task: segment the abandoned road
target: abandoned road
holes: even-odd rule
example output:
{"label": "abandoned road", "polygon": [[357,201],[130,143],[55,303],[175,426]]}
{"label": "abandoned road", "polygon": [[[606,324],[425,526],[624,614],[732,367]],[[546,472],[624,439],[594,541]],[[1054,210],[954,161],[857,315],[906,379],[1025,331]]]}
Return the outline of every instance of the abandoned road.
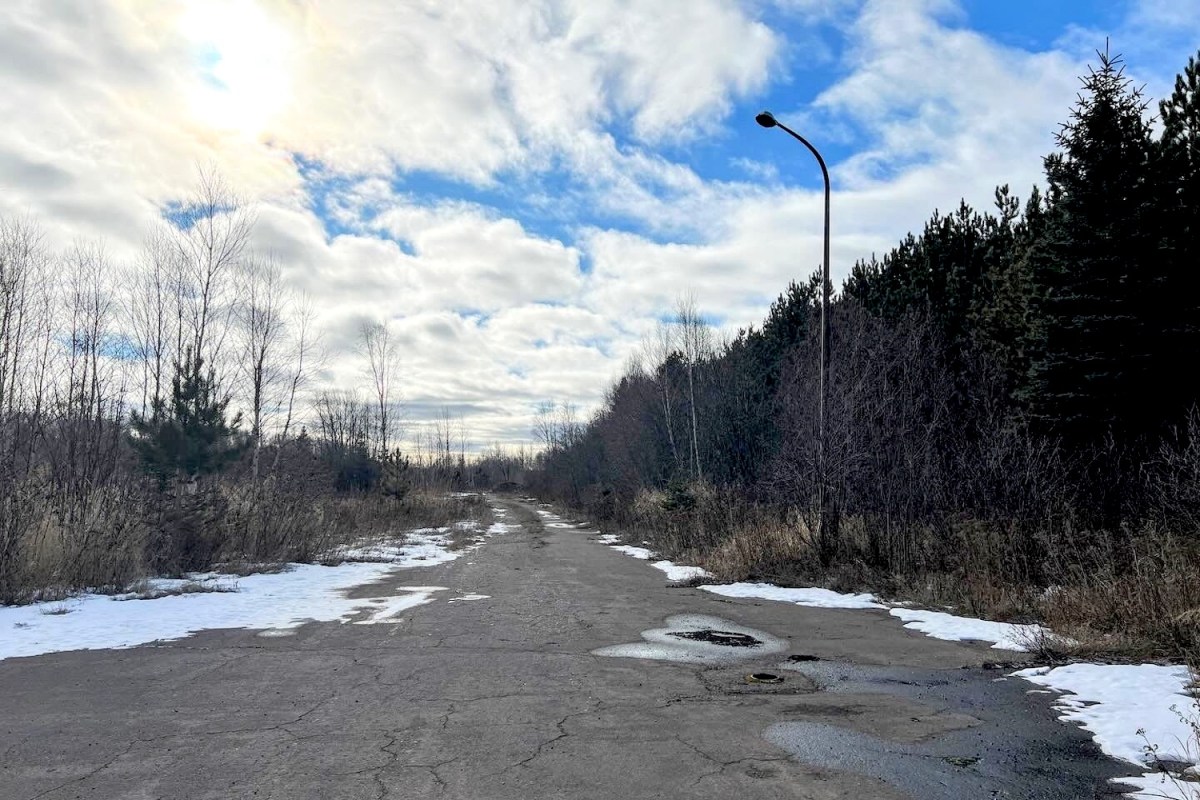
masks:
{"label": "abandoned road", "polygon": [[[529,503],[498,499],[514,528],[452,563],[395,572],[379,594],[415,585],[447,587],[433,602],[404,611],[400,622],[383,626],[309,622],[290,635],[269,638],[248,630],[209,631],[181,640],[121,650],[74,651],[0,661],[0,799],[259,798],[263,800],[413,798],[527,799],[534,798],[1082,798],[1117,796],[1109,779],[1123,772],[1075,728],[1056,722],[1045,695],[1027,694],[1032,685],[981,666],[1005,655],[999,650],[923,637],[880,611],[808,609],[778,602],[721,598],[694,588],[671,587],[662,573],[596,542],[596,531],[553,522]],[[725,659],[700,663],[595,654],[598,649],[643,642],[643,632],[679,626],[703,629],[703,620],[764,644],[741,649],[694,642],[694,652]],[[745,676],[760,671],[782,676],[783,683],[748,683]],[[675,648],[690,653],[686,635]]]}

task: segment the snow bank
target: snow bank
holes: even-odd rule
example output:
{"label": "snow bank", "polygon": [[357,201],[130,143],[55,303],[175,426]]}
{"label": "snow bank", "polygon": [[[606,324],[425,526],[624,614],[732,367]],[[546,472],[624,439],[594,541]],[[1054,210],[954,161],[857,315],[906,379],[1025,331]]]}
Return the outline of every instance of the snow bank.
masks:
{"label": "snow bank", "polygon": [[[1100,748],[1108,755],[1145,767],[1153,763],[1144,750],[1148,744],[1158,745],[1157,758],[1166,761],[1193,763],[1200,759],[1194,732],[1188,721],[1197,715],[1195,701],[1185,692],[1191,676],[1184,666],[1073,664],[1055,668],[1037,668],[1017,671],[1013,675],[1063,694],[1052,703],[1063,721],[1076,722],[1091,734]],[[1145,772],[1141,775],[1120,781],[1140,787],[1132,797],[1192,800],[1197,796],[1195,784],[1177,785],[1161,773]]]}
{"label": "snow bank", "polygon": [[[430,601],[443,587],[421,586],[401,587],[373,597],[350,599],[345,596],[348,589],[375,582],[402,569],[446,563],[468,551],[449,551],[444,529],[412,531],[404,544],[372,544],[340,549],[335,555],[347,560],[336,566],[291,564],[286,571],[242,577],[212,573],[190,576],[186,581],[166,579],[148,581],[148,599],[130,599],[139,595],[114,596],[87,594],[64,601],[0,608],[0,659],[83,649],[127,648],[152,642],[176,640],[209,629],[263,629],[278,637],[308,621],[335,621],[368,624],[395,622],[400,612]],[[164,591],[176,590],[189,581],[222,589],[218,591],[156,596]],[[500,522],[487,531],[489,535],[508,530]]]}
{"label": "snow bank", "polygon": [[664,572],[670,581],[681,581],[690,580],[698,578],[713,578],[713,574],[699,567],[681,565],[677,565],[670,561],[666,560],[661,560],[653,563],[651,566]]}
{"label": "snow bank", "polygon": [[641,560],[648,560],[652,558],[654,554],[651,550],[640,547],[625,545],[611,545],[612,549]]}
{"label": "snow bank", "polygon": [[904,621],[906,628],[914,629],[934,638],[956,641],[980,641],[991,642],[993,648],[1024,652],[1028,650],[1028,646],[1040,635],[1049,633],[1048,629],[1038,625],[1025,625],[990,621],[958,616],[942,612],[905,608],[891,608],[890,614]]}
{"label": "snow bank", "polygon": [[766,583],[750,583],[742,582],[722,585],[706,585],[699,587],[706,591],[725,596],[741,598],[758,598],[792,603],[798,605],[822,608],[841,609],[866,609],[887,608],[879,603],[872,594],[844,594],[821,588],[788,588]]}

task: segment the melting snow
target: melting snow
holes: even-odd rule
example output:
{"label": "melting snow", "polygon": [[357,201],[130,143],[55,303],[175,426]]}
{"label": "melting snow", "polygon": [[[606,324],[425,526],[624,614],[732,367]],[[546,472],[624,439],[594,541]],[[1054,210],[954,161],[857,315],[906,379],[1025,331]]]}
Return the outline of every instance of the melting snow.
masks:
{"label": "melting snow", "polygon": [[648,560],[652,558],[654,554],[651,550],[640,547],[625,545],[611,545],[612,549],[641,560]]}
{"label": "melting snow", "polygon": [[670,561],[666,560],[662,560],[653,563],[651,566],[664,572],[670,581],[681,581],[690,580],[698,578],[708,578],[715,577],[710,573],[702,568],[693,566],[677,565]]}
{"label": "melting snow", "polygon": [[792,588],[780,587],[766,583],[747,583],[743,582],[723,585],[707,585],[699,587],[706,591],[725,596],[741,598],[759,598],[792,603],[798,605],[822,608],[845,609],[869,609],[884,608],[872,594],[844,594],[821,588]]}
{"label": "melting snow", "polygon": [[[592,651],[594,655],[674,661],[689,663],[725,663],[771,655],[785,651],[789,646],[788,642],[761,631],[718,618],[702,615],[679,615],[668,618],[665,622],[668,627],[642,631],[643,642],[605,647]],[[684,639],[672,634],[709,630],[748,635],[760,643],[750,647],[729,647],[702,641]]]}
{"label": "melting snow", "polygon": [[[292,563],[285,572],[239,576],[208,573],[183,580],[160,579],[148,581],[147,600],[132,594],[114,596],[87,594],[64,601],[0,608],[0,659],[82,649],[128,648],[152,642],[176,640],[209,629],[262,629],[261,636],[285,636],[307,621],[334,621],[370,624],[397,622],[400,612],[430,601],[443,588],[428,586],[400,587],[374,597],[349,599],[346,590],[372,583],[407,568],[430,566],[453,560],[477,546],[451,553],[445,529],[412,531],[404,544],[368,544],[340,549],[334,555],[347,560],[336,566]],[[225,590],[160,596],[163,591],[177,590],[186,581],[217,586]],[[496,522],[483,536],[506,533],[511,526]]]}
{"label": "melting snow", "polygon": [[448,602],[452,603],[464,601],[476,601],[490,598],[490,596],[481,594],[467,594],[455,598],[451,598]]}
{"label": "melting snow", "polygon": [[958,616],[942,612],[903,608],[891,608],[890,614],[904,621],[905,627],[918,630],[932,637],[946,640],[991,642],[993,648],[1024,652],[1039,635],[1049,633],[1048,629],[1038,625],[1025,625],[990,621]]}
{"label": "melting snow", "polygon": [[[1098,745],[1106,754],[1147,768],[1154,763],[1145,752],[1146,745],[1158,745],[1157,758],[1166,761],[1193,763],[1200,761],[1195,732],[1189,721],[1197,717],[1196,702],[1186,692],[1191,676],[1185,666],[1072,664],[1055,668],[1044,667],[1017,671],[1013,675],[1063,694],[1052,703],[1063,721],[1076,722],[1091,734]],[[1139,791],[1129,796],[1141,799],[1193,800],[1196,796],[1195,784],[1177,785],[1163,773],[1147,771],[1135,777],[1123,778],[1119,782],[1137,786]]]}

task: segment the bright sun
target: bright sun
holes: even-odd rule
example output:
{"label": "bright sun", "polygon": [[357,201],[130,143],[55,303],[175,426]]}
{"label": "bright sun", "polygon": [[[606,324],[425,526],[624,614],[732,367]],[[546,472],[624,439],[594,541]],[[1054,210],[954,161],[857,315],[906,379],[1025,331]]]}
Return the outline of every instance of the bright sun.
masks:
{"label": "bright sun", "polygon": [[195,43],[200,59],[199,68],[203,79],[193,98],[193,105],[198,116],[214,128],[238,132],[254,137],[263,135],[271,121],[287,104],[291,91],[290,68],[290,41],[282,25],[271,18],[262,6],[252,0],[189,0],[180,21],[185,35]]}

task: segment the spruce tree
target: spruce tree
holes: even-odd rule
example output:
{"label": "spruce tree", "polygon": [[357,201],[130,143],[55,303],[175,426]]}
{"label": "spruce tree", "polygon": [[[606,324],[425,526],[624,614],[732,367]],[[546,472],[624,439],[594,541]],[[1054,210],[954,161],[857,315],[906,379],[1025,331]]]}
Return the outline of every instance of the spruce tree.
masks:
{"label": "spruce tree", "polygon": [[146,471],[157,478],[162,490],[173,481],[183,485],[203,475],[219,472],[243,453],[247,445],[245,438],[239,431],[240,416],[227,420],[228,399],[218,395],[214,370],[204,370],[204,362],[189,349],[182,361],[176,363],[170,399],[157,401],[148,417],[136,414],[132,418],[135,445]]}
{"label": "spruce tree", "polygon": [[1161,299],[1161,312],[1164,322],[1163,343],[1159,353],[1160,388],[1165,401],[1172,405],[1173,416],[1178,419],[1200,399],[1192,367],[1200,353],[1200,62],[1193,55],[1182,74],[1178,75],[1172,96],[1159,105],[1163,131],[1159,142],[1160,164],[1158,182],[1163,225],[1162,256],[1169,269]]}
{"label": "spruce tree", "polygon": [[1083,79],[1083,93],[1057,138],[1061,151],[1045,159],[1050,205],[1041,238],[1030,251],[1035,289],[1036,335],[1028,385],[1029,406],[1035,420],[1074,450],[1091,448],[1111,436],[1125,444],[1154,427],[1161,414],[1149,385],[1155,344],[1153,299],[1159,294],[1162,272],[1153,222],[1153,144],[1142,95],[1124,74],[1120,57],[1100,52],[1100,66]]}

